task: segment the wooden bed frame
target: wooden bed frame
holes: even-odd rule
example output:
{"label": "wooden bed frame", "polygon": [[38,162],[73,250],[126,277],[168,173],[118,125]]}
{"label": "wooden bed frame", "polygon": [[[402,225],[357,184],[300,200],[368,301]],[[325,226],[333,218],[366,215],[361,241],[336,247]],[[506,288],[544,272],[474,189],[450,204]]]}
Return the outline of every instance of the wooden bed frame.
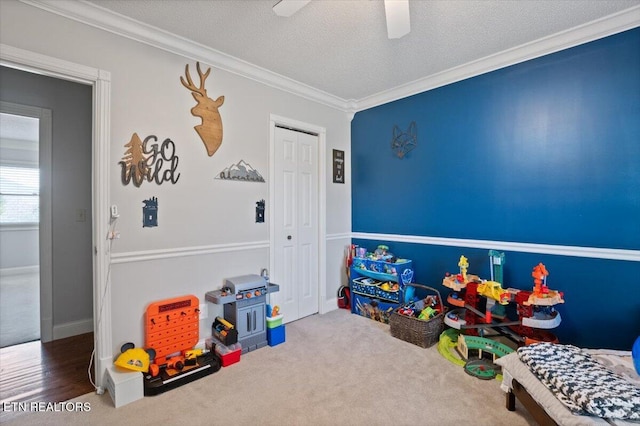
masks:
{"label": "wooden bed frame", "polygon": [[539,424],[541,426],[559,426],[535,400],[527,391],[516,379],[512,379],[512,387],[510,391],[506,393],[506,408],[510,411],[515,411],[516,397]]}

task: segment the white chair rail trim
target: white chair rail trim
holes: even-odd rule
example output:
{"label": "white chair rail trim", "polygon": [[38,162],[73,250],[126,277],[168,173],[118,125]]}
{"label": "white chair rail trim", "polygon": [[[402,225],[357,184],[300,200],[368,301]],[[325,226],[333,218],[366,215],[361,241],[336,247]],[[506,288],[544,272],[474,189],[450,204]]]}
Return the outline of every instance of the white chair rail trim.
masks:
{"label": "white chair rail trim", "polygon": [[353,232],[352,237],[356,239],[378,240],[433,245],[489,249],[531,253],[594,258],[640,262],[640,250],[613,249],[607,248],[588,247],[553,245],[498,241],[463,239],[406,235],[369,233]]}
{"label": "white chair rail trim", "polygon": [[[326,234],[326,241],[361,239],[432,245],[487,249],[566,256],[640,262],[640,250],[614,249],[606,248],[554,245],[500,241],[404,235],[354,232],[348,233]],[[152,250],[116,253],[111,253],[111,263],[116,264],[192,256],[252,250],[269,250],[269,241],[251,241],[253,242],[234,243]]]}

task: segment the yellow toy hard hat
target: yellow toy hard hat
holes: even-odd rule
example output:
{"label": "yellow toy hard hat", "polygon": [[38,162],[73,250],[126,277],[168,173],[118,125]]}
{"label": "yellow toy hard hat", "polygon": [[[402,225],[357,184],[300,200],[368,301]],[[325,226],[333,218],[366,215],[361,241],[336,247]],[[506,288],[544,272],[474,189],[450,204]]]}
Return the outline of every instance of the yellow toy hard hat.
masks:
{"label": "yellow toy hard hat", "polygon": [[[141,348],[130,348],[122,351],[114,363],[117,366],[127,369],[143,372],[148,372],[149,369],[150,359],[149,353],[145,350]],[[123,349],[128,345],[123,345]]]}

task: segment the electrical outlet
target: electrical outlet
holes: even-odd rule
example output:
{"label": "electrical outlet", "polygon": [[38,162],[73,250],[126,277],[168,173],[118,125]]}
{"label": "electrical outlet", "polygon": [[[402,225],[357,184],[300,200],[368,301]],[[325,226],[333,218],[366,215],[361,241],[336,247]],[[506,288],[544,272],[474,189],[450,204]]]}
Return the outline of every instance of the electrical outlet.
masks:
{"label": "electrical outlet", "polygon": [[205,304],[200,304],[199,307],[200,312],[199,313],[199,320],[206,320],[208,316],[207,313],[207,305]]}

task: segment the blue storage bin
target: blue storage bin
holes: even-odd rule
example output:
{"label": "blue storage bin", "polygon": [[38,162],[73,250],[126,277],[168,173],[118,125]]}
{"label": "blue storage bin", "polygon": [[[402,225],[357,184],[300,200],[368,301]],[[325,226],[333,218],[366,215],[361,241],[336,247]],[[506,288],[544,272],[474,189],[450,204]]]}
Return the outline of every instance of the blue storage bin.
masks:
{"label": "blue storage bin", "polygon": [[388,323],[390,315],[399,304],[381,300],[373,296],[371,297],[354,293],[352,296],[352,313],[356,314],[384,323]]}
{"label": "blue storage bin", "polygon": [[383,281],[401,282],[399,280],[398,274],[401,274],[406,269],[412,267],[412,261],[407,259],[397,259],[396,263],[391,263],[383,261],[378,261],[365,258],[354,258],[352,266],[357,272],[358,274]]}
{"label": "blue storage bin", "polygon": [[269,346],[275,346],[281,343],[285,342],[285,325],[281,325],[274,328],[267,328],[267,340]]}
{"label": "blue storage bin", "polygon": [[383,300],[385,300],[398,303],[401,302],[400,298],[400,294],[399,290],[386,290],[382,289],[379,285],[376,288],[375,296]]}
{"label": "blue storage bin", "polygon": [[351,285],[353,293],[356,293],[374,296],[376,293],[376,287],[382,282],[366,277],[361,277],[353,280]]}

